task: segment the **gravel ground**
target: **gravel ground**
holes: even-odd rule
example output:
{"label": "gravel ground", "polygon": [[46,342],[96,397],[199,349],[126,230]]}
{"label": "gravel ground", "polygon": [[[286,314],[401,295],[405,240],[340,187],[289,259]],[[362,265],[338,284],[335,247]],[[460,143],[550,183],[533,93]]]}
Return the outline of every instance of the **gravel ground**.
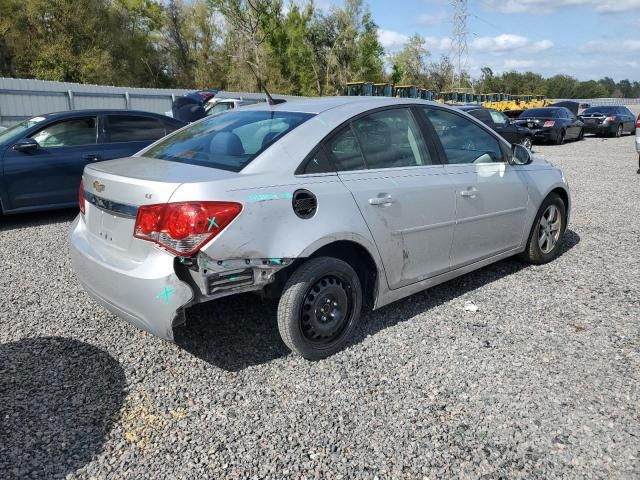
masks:
{"label": "gravel ground", "polygon": [[[640,181],[632,137],[601,139],[588,137],[582,142],[536,148],[564,169],[574,196],[573,214],[561,256],[548,266],[528,267],[510,259],[367,314],[352,346],[324,362],[310,363],[288,353],[276,334],[275,304],[246,296],[219,301],[191,315],[189,327],[179,332],[177,345],[166,343],[126,324],[92,302],[80,289],[70,269],[65,235],[74,211],[0,218],[0,320],[0,478],[421,478],[640,478]],[[468,300],[480,307],[474,314],[463,309]]]}

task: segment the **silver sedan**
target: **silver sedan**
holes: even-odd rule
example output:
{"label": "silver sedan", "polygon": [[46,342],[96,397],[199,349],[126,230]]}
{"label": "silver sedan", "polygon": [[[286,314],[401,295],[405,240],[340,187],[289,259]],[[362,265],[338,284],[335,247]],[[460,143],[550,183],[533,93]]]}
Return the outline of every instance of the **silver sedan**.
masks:
{"label": "silver sedan", "polygon": [[278,324],[283,341],[294,351],[311,360],[327,357],[345,346],[364,309],[376,309],[407,296],[515,254],[527,262],[542,264],[555,259],[570,215],[570,191],[561,171],[517,145],[513,147],[482,123],[455,109],[427,101],[373,97],[345,98],[333,97],[274,105],[260,104],[207,117],[158,141],[135,156],[86,166],[79,194],[80,212],[69,232],[74,271],[89,294],[115,314],[157,336],[172,341],[174,327],[184,323],[189,306],[249,290],[279,297]]}

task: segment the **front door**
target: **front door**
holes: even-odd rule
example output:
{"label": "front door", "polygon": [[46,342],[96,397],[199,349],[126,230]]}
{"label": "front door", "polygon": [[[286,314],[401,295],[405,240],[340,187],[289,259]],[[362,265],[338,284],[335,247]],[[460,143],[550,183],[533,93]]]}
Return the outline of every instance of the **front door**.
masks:
{"label": "front door", "polygon": [[5,151],[3,162],[4,166],[4,178],[9,210],[29,209],[43,207],[70,207],[77,204],[77,194],[82,173],[85,165],[100,159],[101,150],[97,142],[96,116],[77,117],[47,125],[31,136],[38,144],[37,148],[27,151],[19,151],[9,148]]}
{"label": "front door", "polygon": [[394,289],[445,272],[450,268],[451,245],[455,218],[455,205],[454,188],[442,165],[437,162],[434,148],[428,148],[412,112],[407,108],[393,108],[378,111],[357,119],[327,142],[326,151],[337,168],[340,178],[353,195],[378,247],[385,269],[389,288]]}
{"label": "front door", "polygon": [[518,130],[515,124],[503,113],[495,110],[489,110],[490,117],[493,125],[493,129],[509,142],[512,144],[520,143],[520,140]]}
{"label": "front door", "polygon": [[518,170],[506,162],[506,155],[497,138],[484,128],[453,112],[434,108],[424,109],[441,143],[442,150],[448,162],[445,169],[455,187],[456,219],[452,251],[452,268],[458,268],[518,247],[523,240],[528,199],[527,183]]}

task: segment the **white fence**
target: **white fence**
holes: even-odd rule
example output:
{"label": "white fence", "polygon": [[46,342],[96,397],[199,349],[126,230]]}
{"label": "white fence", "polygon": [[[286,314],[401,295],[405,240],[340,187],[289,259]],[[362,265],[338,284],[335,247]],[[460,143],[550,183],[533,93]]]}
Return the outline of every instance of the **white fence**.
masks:
{"label": "white fence", "polygon": [[[173,99],[194,90],[136,88],[105,86],[25,79],[0,78],[0,126],[10,126],[23,120],[40,114],[61,111],[87,109],[125,109],[149,111],[161,114],[170,110]],[[264,98],[263,94],[224,91],[216,95],[225,98]],[[299,97],[274,95],[279,98],[294,99]]]}

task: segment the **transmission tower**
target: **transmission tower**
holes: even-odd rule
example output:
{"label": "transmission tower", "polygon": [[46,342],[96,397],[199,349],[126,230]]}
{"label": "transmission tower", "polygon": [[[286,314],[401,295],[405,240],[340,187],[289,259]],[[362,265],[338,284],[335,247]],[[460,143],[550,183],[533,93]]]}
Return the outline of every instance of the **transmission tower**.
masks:
{"label": "transmission tower", "polygon": [[453,59],[455,63],[452,81],[453,81],[453,86],[459,89],[462,87],[462,78],[468,64],[467,27],[467,0],[451,0],[451,5],[453,8],[453,28],[452,49]]}

